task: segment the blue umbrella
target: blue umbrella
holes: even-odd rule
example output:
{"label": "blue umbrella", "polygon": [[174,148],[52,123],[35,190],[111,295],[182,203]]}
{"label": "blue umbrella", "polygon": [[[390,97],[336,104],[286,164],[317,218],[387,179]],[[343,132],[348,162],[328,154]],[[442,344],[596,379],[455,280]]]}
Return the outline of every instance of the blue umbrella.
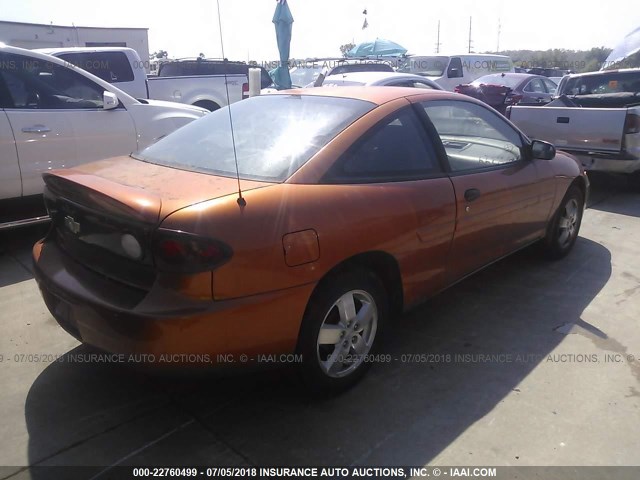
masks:
{"label": "blue umbrella", "polygon": [[384,39],[377,38],[373,41],[361,43],[347,53],[347,57],[373,57],[396,56],[407,54],[407,49],[392,41]]}
{"label": "blue umbrella", "polygon": [[277,5],[274,16],[272,21],[275,25],[276,34],[280,59],[280,66],[277,68],[272,76],[278,89],[288,89],[292,87],[291,79],[288,67],[288,63],[290,54],[290,46],[292,35],[292,28],[293,18],[286,0],[277,0]]}

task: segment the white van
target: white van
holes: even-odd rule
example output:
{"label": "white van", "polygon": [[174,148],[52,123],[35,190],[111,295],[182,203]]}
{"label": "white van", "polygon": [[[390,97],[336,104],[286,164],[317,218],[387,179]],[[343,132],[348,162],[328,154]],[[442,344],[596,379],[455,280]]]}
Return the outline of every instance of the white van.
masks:
{"label": "white van", "polygon": [[446,90],[453,91],[456,86],[469,83],[482,76],[493,73],[514,72],[513,62],[508,56],[489,54],[462,54],[454,55],[409,56],[397,71],[405,73],[411,73],[424,76],[434,81]]}

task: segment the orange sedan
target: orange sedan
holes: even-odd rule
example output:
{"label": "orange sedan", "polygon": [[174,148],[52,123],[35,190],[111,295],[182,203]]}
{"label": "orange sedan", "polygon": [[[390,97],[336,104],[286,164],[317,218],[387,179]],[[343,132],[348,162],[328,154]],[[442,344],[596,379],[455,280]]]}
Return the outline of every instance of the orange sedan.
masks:
{"label": "orange sedan", "polygon": [[249,362],[263,355],[300,354],[303,379],[315,390],[339,390],[354,384],[372,363],[386,324],[395,316],[492,262],[536,242],[554,259],[569,253],[578,234],[589,186],[586,175],[574,158],[543,142],[530,140],[500,114],[470,97],[444,92],[390,87],[299,89],[255,98],[215,112],[179,130],[139,153],[45,174],[45,200],[53,221],[50,233],[34,246],[35,273],[47,306],[63,328],[83,342],[112,353],[131,353],[187,359],[239,359]]}

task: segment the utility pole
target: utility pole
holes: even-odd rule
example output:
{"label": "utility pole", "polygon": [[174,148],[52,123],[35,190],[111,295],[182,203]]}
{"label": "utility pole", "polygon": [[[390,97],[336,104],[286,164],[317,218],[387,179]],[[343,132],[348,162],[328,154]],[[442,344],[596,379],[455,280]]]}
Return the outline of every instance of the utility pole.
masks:
{"label": "utility pole", "polygon": [[468,53],[472,53],[472,17],[470,17],[469,28],[469,36],[468,49]]}
{"label": "utility pole", "polygon": [[434,53],[440,53],[440,48],[441,44],[440,39],[440,32],[441,24],[440,19],[438,22],[437,35],[436,52]]}
{"label": "utility pole", "polygon": [[501,20],[499,17],[498,22],[498,31],[497,44],[496,53],[499,53],[500,51],[500,46],[501,28]]}

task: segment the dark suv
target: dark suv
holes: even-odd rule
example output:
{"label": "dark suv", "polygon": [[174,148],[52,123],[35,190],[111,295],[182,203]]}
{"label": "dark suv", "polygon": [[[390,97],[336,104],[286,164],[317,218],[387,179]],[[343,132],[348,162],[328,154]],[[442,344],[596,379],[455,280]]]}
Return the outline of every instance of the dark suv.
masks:
{"label": "dark suv", "polygon": [[216,75],[230,75],[239,74],[248,75],[248,68],[260,68],[261,72],[261,88],[267,88],[272,84],[272,80],[269,74],[263,67],[257,66],[252,66],[243,62],[213,59],[195,58],[197,59],[183,59],[166,62],[161,64],[158,71],[158,77],[174,77],[193,76]]}

